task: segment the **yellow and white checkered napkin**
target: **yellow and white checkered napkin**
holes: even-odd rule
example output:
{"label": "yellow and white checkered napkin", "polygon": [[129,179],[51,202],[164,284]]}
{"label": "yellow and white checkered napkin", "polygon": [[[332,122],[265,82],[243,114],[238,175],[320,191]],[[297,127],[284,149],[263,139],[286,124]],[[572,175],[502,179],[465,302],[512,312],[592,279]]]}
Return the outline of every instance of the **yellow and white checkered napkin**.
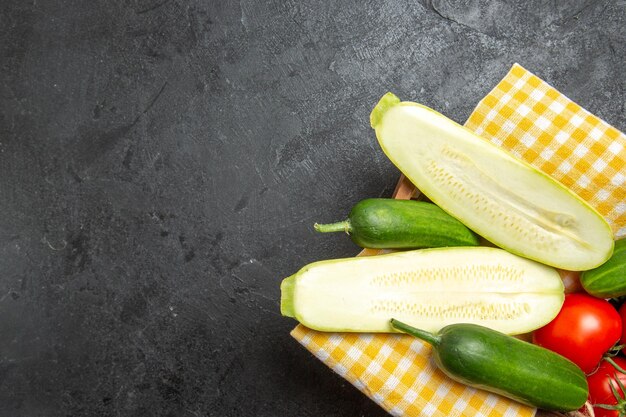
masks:
{"label": "yellow and white checkered napkin", "polygon": [[[467,127],[556,178],[594,206],[610,223],[617,238],[626,236],[626,136],[573,102],[533,74],[516,64],[499,84],[480,102],[466,123]],[[299,325],[292,332],[292,336],[332,369],[395,416],[447,416],[532,417],[537,410],[499,396],[464,386],[451,380],[438,370],[430,358],[431,347],[407,335],[375,334],[321,333]]]}

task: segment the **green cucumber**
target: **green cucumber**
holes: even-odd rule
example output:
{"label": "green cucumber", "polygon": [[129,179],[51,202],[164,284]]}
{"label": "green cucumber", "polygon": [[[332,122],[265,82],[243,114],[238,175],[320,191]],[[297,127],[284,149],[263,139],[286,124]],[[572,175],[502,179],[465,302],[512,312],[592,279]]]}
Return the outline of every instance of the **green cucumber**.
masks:
{"label": "green cucumber", "polygon": [[626,238],[615,241],[615,248],[613,254],[609,260],[602,265],[594,269],[586,271],[581,274],[581,283],[586,292],[594,296],[602,298],[612,298],[626,295]]}
{"label": "green cucumber", "polygon": [[516,256],[498,248],[480,247],[456,247],[415,250],[382,255],[321,261],[309,264],[281,283],[281,311],[283,315],[295,318],[307,327],[322,331],[367,332],[393,332],[388,319],[393,316],[429,331],[437,331],[447,325],[461,322],[481,324],[508,334],[526,333],[545,325],[557,315],[564,300],[564,287],[557,271],[550,267]]}
{"label": "green cucumber", "polygon": [[372,111],[370,119],[381,147],[389,158],[411,182],[433,202],[485,239],[511,252],[561,269],[581,271],[599,266],[609,258],[613,249],[613,235],[610,227],[598,212],[570,190],[549,176],[430,108],[411,102],[402,102],[394,95],[388,92]]}
{"label": "green cucumber", "polygon": [[587,400],[588,386],[585,375],[573,362],[551,351],[482,326],[471,324],[456,324],[445,327],[437,334],[424,331],[392,319],[391,323],[394,328],[418,338],[432,345],[434,358],[437,365],[447,376],[461,383],[498,394],[528,405],[550,411],[571,411],[579,409]]}
{"label": "green cucumber", "polygon": [[349,234],[353,242],[359,246],[365,248],[383,249],[388,248],[397,249],[460,246],[475,246],[479,244],[478,237],[460,222],[432,203],[409,200],[402,200],[378,198],[361,200],[352,209],[346,221],[329,224],[315,224],[315,229],[319,232],[334,232],[343,231]]}

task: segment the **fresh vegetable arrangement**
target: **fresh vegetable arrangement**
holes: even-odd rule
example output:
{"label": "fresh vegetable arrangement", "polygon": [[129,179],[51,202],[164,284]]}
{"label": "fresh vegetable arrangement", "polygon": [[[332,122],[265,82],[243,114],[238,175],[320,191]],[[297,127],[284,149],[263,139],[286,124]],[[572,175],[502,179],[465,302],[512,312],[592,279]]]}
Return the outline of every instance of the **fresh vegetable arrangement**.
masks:
{"label": "fresh vegetable arrangement", "polygon": [[[365,332],[405,332],[432,344],[436,364],[452,379],[544,409],[563,412],[577,410],[588,400],[597,416],[626,416],[626,359],[621,358],[621,343],[626,343],[626,307],[619,308],[626,293],[626,239],[615,242],[610,226],[597,211],[565,186],[440,114],[417,103],[402,102],[390,92],[379,101],[369,119],[384,153],[431,202],[367,199],[354,206],[346,221],[314,225],[317,232],[345,232],[360,247],[399,250],[422,248],[383,255],[322,261],[309,264],[281,283],[281,314],[295,318],[307,327],[322,331]],[[534,331],[531,344],[511,336]],[[498,248],[477,246],[482,242]]]}

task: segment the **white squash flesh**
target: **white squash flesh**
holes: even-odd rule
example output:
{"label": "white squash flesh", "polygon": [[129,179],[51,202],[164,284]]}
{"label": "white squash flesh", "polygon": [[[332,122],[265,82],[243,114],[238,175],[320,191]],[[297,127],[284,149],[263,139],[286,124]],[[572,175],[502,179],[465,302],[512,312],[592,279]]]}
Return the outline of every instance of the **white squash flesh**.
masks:
{"label": "white squash flesh", "polygon": [[574,193],[552,178],[444,116],[427,107],[411,102],[402,102],[389,92],[379,103],[372,113],[371,122],[383,151],[396,166],[431,200],[475,232],[496,245],[513,253],[562,269],[581,271],[599,266],[609,258],[613,249],[613,235],[610,227],[600,214]]}
{"label": "white squash flesh", "polygon": [[394,318],[424,330],[435,332],[447,325],[455,323],[475,323],[509,334],[519,334],[529,332],[546,324],[556,316],[564,301],[564,288],[557,270],[517,256],[497,248],[477,247],[427,249],[375,256],[323,261],[308,265],[282,283],[281,311],[284,315],[294,317],[304,325],[320,331],[373,332],[393,332],[388,320]]}

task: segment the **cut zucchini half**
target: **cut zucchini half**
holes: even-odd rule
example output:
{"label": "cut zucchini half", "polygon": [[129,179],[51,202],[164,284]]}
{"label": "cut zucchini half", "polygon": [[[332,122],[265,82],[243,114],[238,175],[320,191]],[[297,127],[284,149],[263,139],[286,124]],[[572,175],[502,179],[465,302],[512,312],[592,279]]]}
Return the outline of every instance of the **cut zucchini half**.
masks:
{"label": "cut zucchini half", "polygon": [[413,102],[402,102],[393,94],[387,93],[373,110],[370,119],[381,147],[390,160],[432,201],[478,234],[498,246],[518,255],[555,267],[577,271],[587,270],[601,265],[611,256],[614,238],[610,226],[598,212],[577,195],[551,177],[498,147],[432,109]]}
{"label": "cut zucchini half", "polygon": [[547,266],[516,256],[498,248],[478,247],[458,247],[416,250],[383,255],[322,261],[310,264],[281,283],[281,311],[283,315],[293,317],[309,328],[322,331],[363,332],[393,332],[389,319],[395,318],[427,331],[435,332],[448,324],[471,323],[482,325],[507,334],[519,334],[529,332],[546,324],[558,314],[564,300],[564,287],[557,271]]}

